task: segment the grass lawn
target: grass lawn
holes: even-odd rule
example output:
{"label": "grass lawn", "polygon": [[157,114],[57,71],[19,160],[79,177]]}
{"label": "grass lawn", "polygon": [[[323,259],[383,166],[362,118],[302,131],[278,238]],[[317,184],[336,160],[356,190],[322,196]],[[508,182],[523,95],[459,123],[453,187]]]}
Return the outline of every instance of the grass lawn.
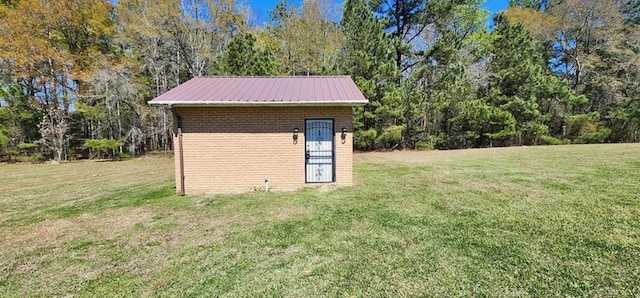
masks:
{"label": "grass lawn", "polygon": [[174,194],[172,159],[145,159],[120,162],[90,162],[55,165],[0,165],[0,297],[63,296],[397,296],[640,296],[640,144],[621,144],[483,149],[451,151],[369,153],[355,155],[355,186],[327,191],[308,189],[291,193],[250,193],[242,195],[180,197]]}

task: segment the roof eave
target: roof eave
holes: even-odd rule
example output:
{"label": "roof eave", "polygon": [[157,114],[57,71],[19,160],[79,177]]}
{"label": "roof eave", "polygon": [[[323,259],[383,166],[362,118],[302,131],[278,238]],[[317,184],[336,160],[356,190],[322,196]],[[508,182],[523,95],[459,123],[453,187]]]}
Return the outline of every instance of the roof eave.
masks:
{"label": "roof eave", "polygon": [[350,101],[325,101],[303,102],[234,102],[230,101],[226,102],[214,101],[201,101],[195,102],[173,101],[163,101],[159,102],[149,101],[148,105],[166,105],[174,107],[251,107],[260,106],[283,107],[313,106],[360,106],[365,105],[370,102],[367,100],[354,100]]}

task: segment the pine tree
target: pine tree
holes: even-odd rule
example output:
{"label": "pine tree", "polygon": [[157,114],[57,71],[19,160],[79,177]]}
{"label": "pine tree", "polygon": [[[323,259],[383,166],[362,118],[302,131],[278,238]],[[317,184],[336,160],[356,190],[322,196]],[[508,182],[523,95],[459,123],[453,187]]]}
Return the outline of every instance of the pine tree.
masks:
{"label": "pine tree", "polygon": [[559,78],[552,74],[542,55],[542,50],[522,24],[512,24],[506,17],[498,16],[496,22],[495,37],[493,43],[493,55],[490,65],[490,69],[493,73],[486,99],[493,105],[511,113],[517,121],[517,128],[518,138],[514,140],[515,144],[535,144],[540,142],[540,137],[552,133],[560,136],[564,117],[571,113],[572,107],[584,101],[584,97],[576,96]]}
{"label": "pine tree", "polygon": [[252,76],[259,75],[265,76],[275,74],[275,64],[273,56],[268,49],[262,50],[256,48],[255,44],[256,38],[250,33],[236,35],[231,41],[227,47],[216,72],[223,74],[230,75]]}
{"label": "pine tree", "polygon": [[374,17],[373,11],[369,8],[365,0],[346,0],[344,7],[344,12],[341,27],[345,39],[342,46],[339,66],[342,73],[351,75],[356,83],[370,103],[363,108],[357,108],[354,119],[356,145],[357,149],[371,149],[380,133],[388,124],[381,112],[384,94],[395,86],[398,76],[398,72],[393,57],[394,53],[390,39],[384,32],[382,23]]}

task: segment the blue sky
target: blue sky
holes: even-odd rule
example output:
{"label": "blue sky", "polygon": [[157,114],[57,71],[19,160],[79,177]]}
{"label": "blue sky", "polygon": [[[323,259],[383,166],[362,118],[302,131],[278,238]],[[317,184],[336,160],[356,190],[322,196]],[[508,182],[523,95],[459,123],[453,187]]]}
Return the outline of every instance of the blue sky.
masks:
{"label": "blue sky", "polygon": [[[244,0],[244,2],[250,5],[257,19],[256,21],[259,23],[265,23],[268,19],[268,11],[274,8],[276,4],[280,0]],[[505,9],[508,5],[509,0],[487,0],[483,6],[489,10],[493,13]],[[287,3],[295,5],[299,5],[303,0],[288,0]],[[336,0],[342,4],[343,0]]]}

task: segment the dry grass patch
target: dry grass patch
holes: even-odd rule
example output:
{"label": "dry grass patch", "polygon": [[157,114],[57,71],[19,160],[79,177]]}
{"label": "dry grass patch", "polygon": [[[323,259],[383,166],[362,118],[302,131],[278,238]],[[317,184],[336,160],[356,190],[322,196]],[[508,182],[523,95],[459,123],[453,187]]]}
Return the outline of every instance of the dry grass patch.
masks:
{"label": "dry grass patch", "polygon": [[98,199],[108,197],[119,193],[124,194],[147,189],[161,183],[167,183],[173,179],[173,161],[169,159],[163,159],[141,160],[138,159],[124,162],[78,162],[55,165],[51,164],[17,165],[0,165],[0,178],[3,182],[0,186],[0,193],[4,193],[0,203],[0,223],[7,221],[24,219],[25,215],[29,215],[29,220],[43,220],[47,219],[46,211],[52,209],[77,206],[84,202],[93,202]]}
{"label": "dry grass patch", "polygon": [[138,208],[129,210],[109,210],[99,214],[88,214],[84,213],[77,217],[53,220],[49,219],[29,225],[11,229],[2,232],[3,238],[0,245],[33,246],[51,245],[52,244],[56,245],[77,237],[93,237],[103,239],[112,239],[126,230],[131,229],[134,225],[149,221],[154,215],[147,210]]}

